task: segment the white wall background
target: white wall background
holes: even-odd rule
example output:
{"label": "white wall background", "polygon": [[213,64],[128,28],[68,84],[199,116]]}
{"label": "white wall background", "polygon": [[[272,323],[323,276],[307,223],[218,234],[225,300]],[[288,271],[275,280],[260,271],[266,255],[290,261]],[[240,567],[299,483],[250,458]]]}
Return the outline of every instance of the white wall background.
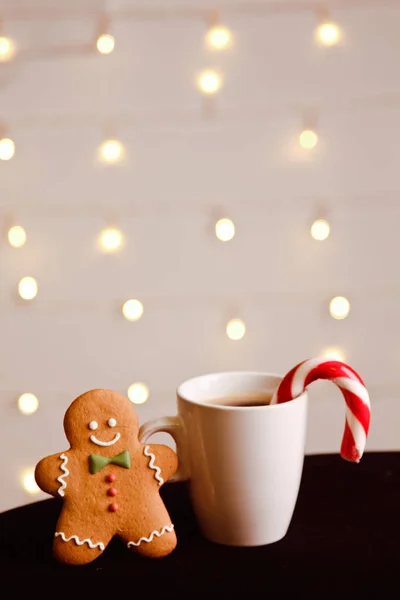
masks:
{"label": "white wall background", "polygon": [[[97,34],[101,1],[0,0],[3,33],[14,39],[18,52],[14,61],[0,65],[0,119],[17,146],[14,159],[0,164],[0,208],[4,235],[11,221],[25,226],[29,239],[22,249],[11,248],[3,234],[0,250],[0,448],[2,467],[0,506],[2,510],[44,497],[25,493],[20,474],[44,456],[67,448],[62,427],[63,414],[71,401],[82,392],[98,386],[125,392],[132,381],[146,381],[152,395],[138,410],[141,420],[175,412],[175,388],[183,379],[205,372],[236,369],[285,372],[299,361],[333,346],[341,348],[347,361],[365,378],[374,404],[368,450],[400,448],[399,346],[400,80],[397,73],[400,56],[400,6],[394,2],[331,3],[331,17],[342,27],[343,42],[335,48],[319,48],[314,42],[315,16],[312,10],[292,11],[296,3],[276,2],[282,13],[230,11],[230,1],[218,2],[222,21],[234,34],[234,47],[223,53],[212,52],[204,45],[205,21],[194,13],[184,18],[165,0],[124,0],[108,4],[117,48],[107,57],[89,48]],[[307,452],[338,452],[344,420],[344,404],[338,391],[327,382],[312,385]],[[207,116],[194,79],[206,67],[218,68],[225,78],[212,116]],[[297,140],[307,106],[317,110],[320,142],[312,153],[297,150]],[[97,162],[97,146],[111,134],[124,143],[126,155],[124,163],[108,167]],[[119,254],[103,255],[95,245],[100,230],[111,222],[125,234],[125,245]],[[314,242],[308,230],[320,207],[326,208],[332,230],[326,242]],[[213,225],[220,215],[234,219],[238,235],[226,245],[215,239]],[[27,274],[38,278],[39,294],[31,304],[17,299],[18,280]],[[140,298],[146,310],[142,319],[134,324],[123,319],[119,309],[129,297]],[[346,320],[331,319],[327,304],[334,295],[348,296],[352,311]],[[31,416],[20,415],[16,404],[19,394],[29,391],[39,396],[39,410]],[[226,321],[238,315],[247,323],[246,337],[234,343],[225,334]],[[117,17],[124,8],[146,8],[136,19]],[[186,9],[215,6],[207,0],[185,0]],[[251,8],[243,0],[236,5]],[[164,18],[156,11],[165,8]]]}

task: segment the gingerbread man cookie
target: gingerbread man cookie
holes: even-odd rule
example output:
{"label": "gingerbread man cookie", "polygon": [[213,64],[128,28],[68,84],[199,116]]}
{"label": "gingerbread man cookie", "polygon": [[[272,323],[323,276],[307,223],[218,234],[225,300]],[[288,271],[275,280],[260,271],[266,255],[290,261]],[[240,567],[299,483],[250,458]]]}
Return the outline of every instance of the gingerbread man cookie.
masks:
{"label": "gingerbread man cookie", "polygon": [[42,490],[52,495],[63,499],[63,507],[57,524],[53,546],[53,554],[60,562],[77,565],[89,563],[98,557],[116,534],[126,543],[127,547],[142,555],[153,557],[161,557],[170,553],[176,546],[176,537],[173,525],[159,493],[160,486],[174,474],[177,468],[177,455],[167,445],[142,445],[138,439],[138,417],[130,401],[120,394],[109,390],[92,390],[78,397],[67,410],[64,420],[64,430],[70,445],[70,449],[42,459],[36,467],[35,476],[37,483]]}

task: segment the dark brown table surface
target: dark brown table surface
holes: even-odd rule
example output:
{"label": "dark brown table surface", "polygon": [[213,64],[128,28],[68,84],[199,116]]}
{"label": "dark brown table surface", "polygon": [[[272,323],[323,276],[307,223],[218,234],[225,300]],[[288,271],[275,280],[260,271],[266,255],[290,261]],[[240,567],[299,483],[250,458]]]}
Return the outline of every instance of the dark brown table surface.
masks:
{"label": "dark brown table surface", "polygon": [[132,577],[132,598],[140,591],[142,597],[157,597],[155,590],[160,589],[160,597],[191,597],[198,595],[220,594],[223,598],[261,596],[268,599],[279,590],[287,597],[299,598],[311,594],[322,599],[338,593],[341,599],[371,597],[400,598],[400,452],[366,453],[358,465],[345,462],[337,455],[306,456],[300,492],[292,522],[284,539],[272,545],[253,548],[238,548],[216,545],[204,539],[199,532],[190,507],[186,484],[166,484],[162,489],[162,495],[176,527],[178,546],[170,556],[159,560],[142,558],[130,552],[116,537],[96,561],[83,567],[67,567],[59,564],[52,558],[51,549],[56,522],[61,508],[61,500],[50,499],[7,511],[0,515],[0,569],[3,575],[59,577],[96,577],[121,575]]}

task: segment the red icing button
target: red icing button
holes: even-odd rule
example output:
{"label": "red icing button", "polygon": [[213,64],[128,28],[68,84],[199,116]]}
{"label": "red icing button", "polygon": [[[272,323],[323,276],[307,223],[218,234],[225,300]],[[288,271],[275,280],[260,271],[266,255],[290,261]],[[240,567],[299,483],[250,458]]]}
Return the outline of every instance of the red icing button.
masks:
{"label": "red icing button", "polygon": [[117,504],[115,503],[109,505],[109,511],[112,512],[116,512],[118,509],[119,508]]}
{"label": "red icing button", "polygon": [[108,493],[109,496],[116,496],[117,494],[117,489],[113,487],[112,487],[110,488],[109,488],[107,493]]}
{"label": "red icing button", "polygon": [[116,475],[112,473],[108,475],[107,474],[106,481],[112,483],[116,481]]}

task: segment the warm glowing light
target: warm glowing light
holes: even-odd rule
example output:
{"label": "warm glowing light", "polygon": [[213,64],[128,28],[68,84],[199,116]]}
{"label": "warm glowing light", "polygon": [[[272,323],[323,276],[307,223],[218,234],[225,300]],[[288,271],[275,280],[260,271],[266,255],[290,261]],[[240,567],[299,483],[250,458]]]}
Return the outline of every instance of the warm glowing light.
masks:
{"label": "warm glowing light", "polygon": [[331,316],[336,319],[343,319],[347,317],[350,311],[350,303],[346,298],[341,296],[337,296],[332,299],[329,306]]}
{"label": "warm glowing light", "polygon": [[23,227],[19,226],[14,226],[9,229],[8,234],[8,238],[10,245],[16,248],[22,247],[26,241],[26,233]]}
{"label": "warm glowing light", "polygon": [[233,319],[228,322],[226,329],[227,335],[230,339],[235,340],[239,340],[243,338],[246,330],[244,322],[240,319]]}
{"label": "warm glowing light", "polygon": [[23,393],[18,400],[18,407],[21,413],[28,415],[34,413],[38,409],[39,403],[37,398],[34,394],[30,393]]}
{"label": "warm glowing light", "polygon": [[127,320],[132,321],[137,321],[142,317],[144,310],[143,304],[139,300],[135,299],[130,299],[124,303],[122,310],[124,316]]}
{"label": "warm glowing light", "polygon": [[115,40],[113,36],[109,34],[104,34],[99,36],[97,40],[97,48],[100,53],[105,54],[109,54],[114,50],[115,44]]}
{"label": "warm glowing light", "polygon": [[312,130],[305,130],[303,131],[302,131],[299,137],[299,142],[303,149],[312,149],[317,145],[318,141],[318,137],[316,133]]}
{"label": "warm glowing light", "polygon": [[344,362],[345,359],[344,354],[340,349],[336,348],[326,348],[328,349],[324,350],[322,355],[327,358],[331,358],[330,359],[339,361]]}
{"label": "warm glowing light", "polygon": [[210,29],[207,34],[206,38],[209,45],[213,48],[218,50],[222,50],[226,48],[230,45],[231,41],[231,32],[227,28],[218,26]]}
{"label": "warm glowing light", "polygon": [[36,297],[38,290],[38,286],[36,280],[32,277],[28,276],[22,278],[19,283],[18,288],[19,294],[22,298],[26,300],[30,300]]}
{"label": "warm glowing light", "polygon": [[330,225],[326,220],[322,219],[318,219],[313,222],[311,229],[311,236],[316,240],[322,241],[326,239],[329,235],[330,231]]}
{"label": "warm glowing light", "polygon": [[15,47],[13,41],[10,39],[4,36],[0,37],[0,62],[4,62],[10,60],[13,56],[15,51]]}
{"label": "warm glowing light", "polygon": [[327,46],[332,46],[338,43],[341,37],[341,33],[339,27],[335,23],[327,22],[322,24],[317,28],[316,33],[316,39],[319,44]]}
{"label": "warm glowing light", "polygon": [[113,252],[119,249],[122,244],[123,238],[122,232],[117,229],[113,228],[109,228],[102,231],[100,237],[100,242],[102,249],[106,252]]}
{"label": "warm glowing light", "polygon": [[36,483],[34,475],[34,469],[30,469],[25,471],[22,475],[22,484],[24,488],[28,493],[32,494],[36,494],[40,492],[40,489]]}
{"label": "warm glowing light", "polygon": [[148,399],[149,395],[149,389],[145,384],[140,382],[136,382],[129,386],[127,394],[129,399],[135,404],[141,404],[145,403]]}
{"label": "warm glowing light", "polygon": [[215,232],[218,239],[222,241],[230,241],[235,235],[235,227],[234,222],[227,218],[223,218],[218,221],[215,226]]}
{"label": "warm glowing light", "polygon": [[221,88],[222,82],[221,77],[215,71],[209,70],[201,73],[198,79],[198,85],[201,91],[206,94],[213,94],[217,92]]}
{"label": "warm glowing light", "polygon": [[9,138],[4,138],[0,139],[0,160],[6,161],[11,159],[14,156],[15,152],[15,145],[13,141]]}
{"label": "warm glowing light", "polygon": [[110,163],[114,163],[118,162],[122,158],[124,150],[123,146],[121,142],[117,140],[107,140],[100,146],[99,157],[102,162]]}

